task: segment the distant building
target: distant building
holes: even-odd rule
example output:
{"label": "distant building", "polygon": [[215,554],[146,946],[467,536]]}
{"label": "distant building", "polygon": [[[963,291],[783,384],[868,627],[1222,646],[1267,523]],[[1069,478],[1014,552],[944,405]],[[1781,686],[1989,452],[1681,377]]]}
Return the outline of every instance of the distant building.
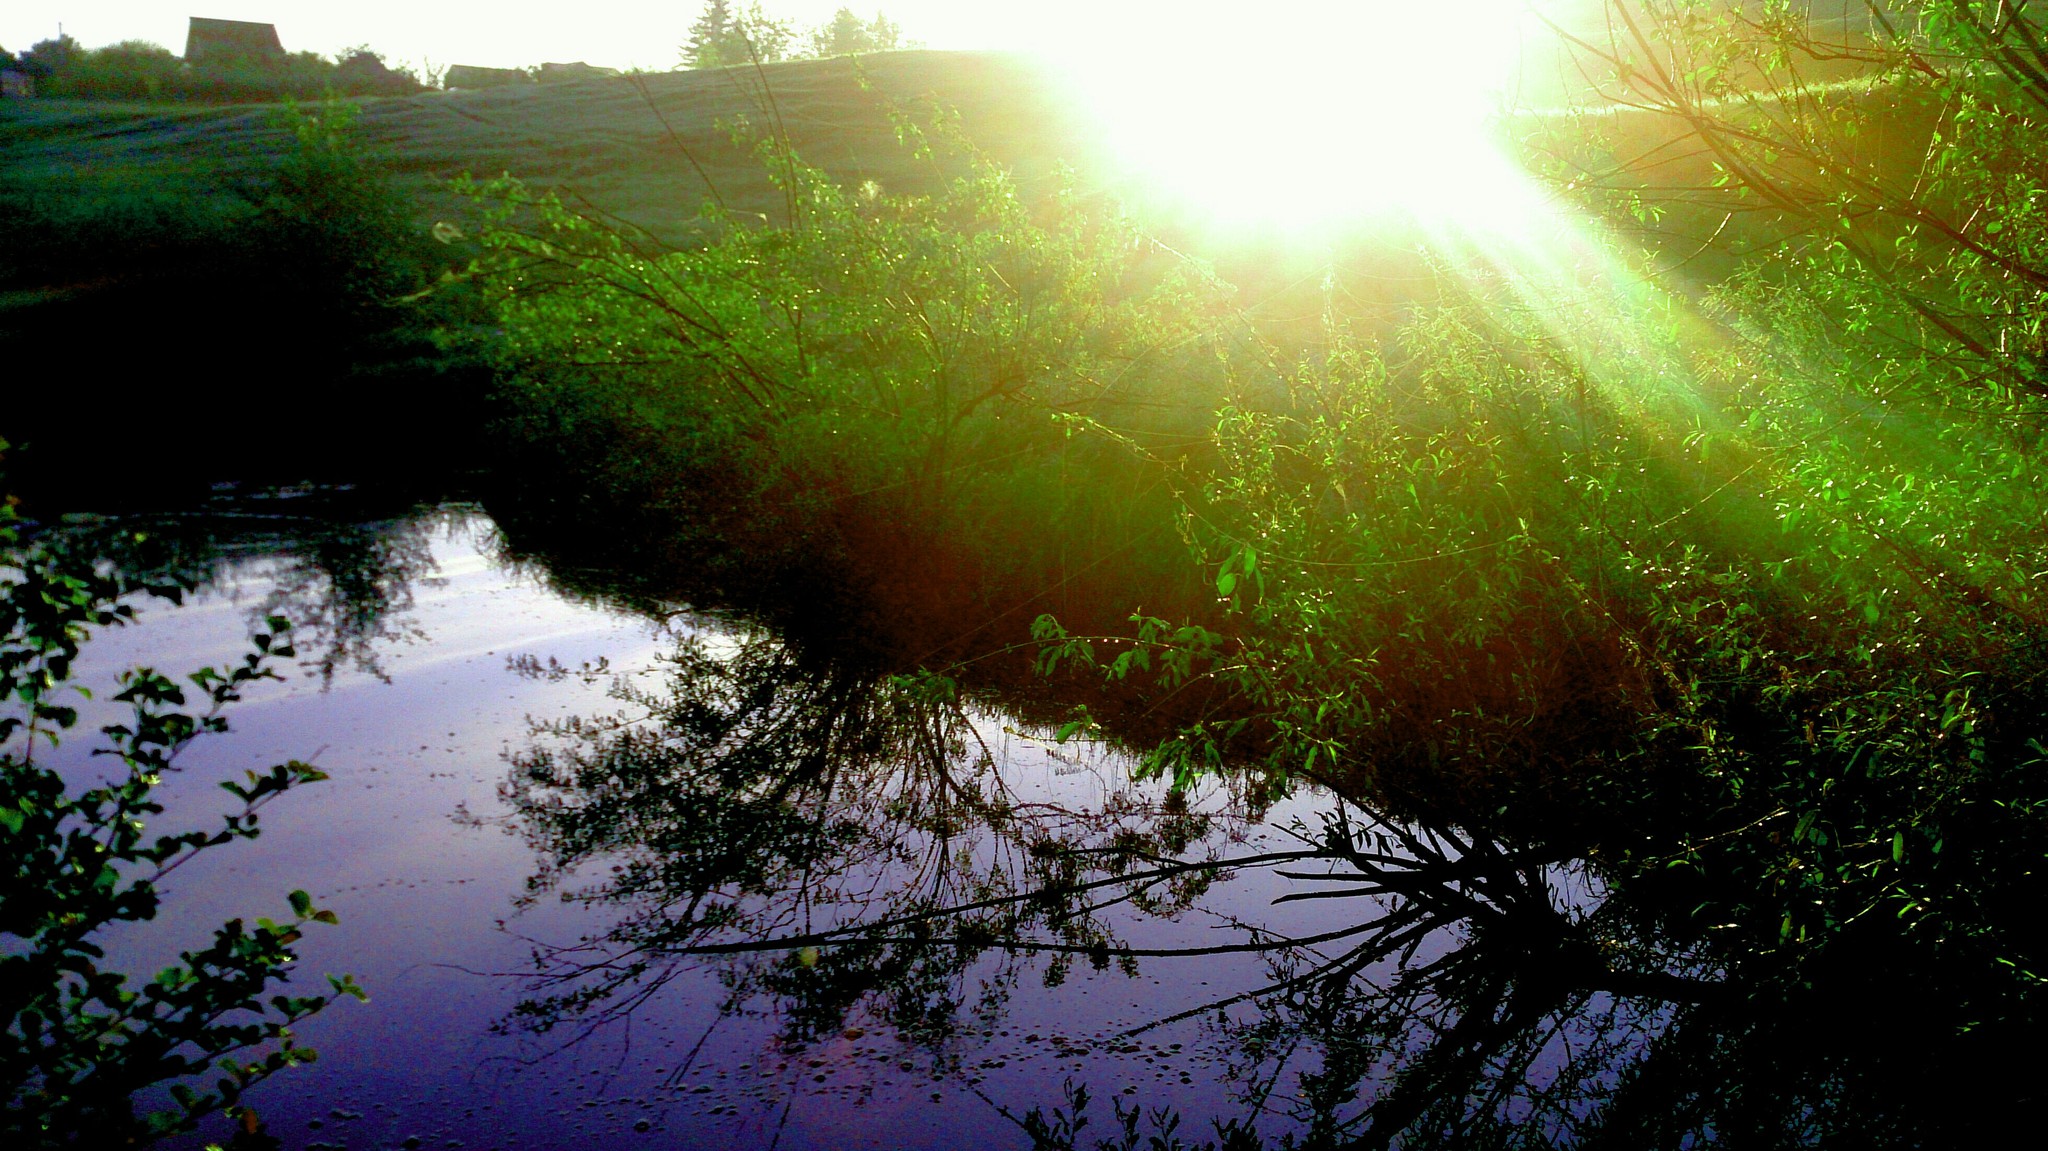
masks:
{"label": "distant building", "polygon": [[16,99],[31,98],[35,95],[34,75],[26,72],[15,70],[0,70],[0,98]]}
{"label": "distant building", "polygon": [[540,65],[535,79],[542,83],[609,78],[616,77],[622,74],[618,69],[590,65],[581,61],[567,63],[544,63]]}
{"label": "distant building", "polygon": [[259,56],[283,56],[285,52],[274,24],[198,17],[191,17],[184,57],[189,63],[211,58]]}
{"label": "distant building", "polygon": [[496,68],[465,65],[454,65],[449,67],[443,79],[443,86],[448,89],[476,89],[532,83],[534,78],[523,69]]}

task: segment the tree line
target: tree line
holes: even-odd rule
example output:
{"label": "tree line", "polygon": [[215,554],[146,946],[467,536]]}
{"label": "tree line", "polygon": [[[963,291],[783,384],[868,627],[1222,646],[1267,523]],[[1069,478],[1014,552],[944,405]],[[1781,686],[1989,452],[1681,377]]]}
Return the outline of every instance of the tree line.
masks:
{"label": "tree line", "polygon": [[361,44],[329,58],[314,52],[217,54],[189,62],[155,42],[133,39],[89,50],[68,34],[39,42],[17,56],[0,48],[0,66],[32,75],[39,96],[87,99],[216,103],[273,102],[285,99],[316,99],[327,95],[356,96],[409,95],[430,87],[412,67],[388,65],[383,54]]}
{"label": "tree line", "polygon": [[738,8],[727,0],[709,0],[682,47],[681,66],[696,69],[799,58],[820,58],[917,47],[917,43],[903,38],[901,27],[878,11],[872,20],[864,20],[849,7],[840,7],[828,22],[801,33],[794,22],[769,15],[758,2]]}
{"label": "tree line", "polygon": [[[212,103],[274,102],[285,99],[409,95],[440,86],[438,73],[388,63],[385,55],[361,44],[330,58],[312,52],[217,55],[189,62],[156,42],[132,39],[90,50],[68,35],[61,35],[16,54],[0,48],[0,67],[33,76],[38,95],[61,98]],[[756,2],[740,8],[726,0],[709,0],[681,50],[680,67],[692,69],[810,57],[818,58],[916,47],[897,24],[879,11],[869,20],[842,6],[826,23],[804,31],[791,21],[771,16]]]}

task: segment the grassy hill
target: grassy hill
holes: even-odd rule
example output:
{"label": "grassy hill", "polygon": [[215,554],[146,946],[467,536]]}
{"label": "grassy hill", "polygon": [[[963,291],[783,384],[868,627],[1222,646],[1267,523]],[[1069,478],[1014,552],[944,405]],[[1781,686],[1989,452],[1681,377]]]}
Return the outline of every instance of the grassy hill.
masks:
{"label": "grassy hill", "polygon": [[[733,208],[769,212],[777,202],[757,163],[721,126],[745,120],[765,129],[780,124],[806,158],[853,182],[872,179],[890,189],[913,188],[933,174],[897,142],[888,113],[894,105],[924,123],[931,105],[957,110],[967,135],[1004,162],[1028,189],[1047,178],[1059,163],[1099,167],[1096,134],[1040,67],[1018,56],[916,51],[702,71],[363,100],[361,136],[403,189],[419,198],[422,216],[443,216],[458,207],[443,189],[446,179],[464,171],[483,177],[504,173],[573,191],[603,209],[668,235],[685,226],[713,189]],[[271,107],[176,108],[26,100],[0,107],[0,190],[84,194],[173,184],[219,192],[260,178],[287,141]]]}
{"label": "grassy hill", "polygon": [[[714,195],[734,209],[777,215],[780,202],[758,162],[727,130],[739,122],[786,131],[801,155],[851,185],[871,179],[891,193],[926,188],[939,173],[899,142],[890,120],[894,108],[925,124],[936,107],[956,111],[963,134],[1008,168],[1027,197],[1046,187],[1060,166],[1072,168],[1083,189],[1142,206],[1150,225],[1169,244],[1210,257],[1252,303],[1319,279],[1328,246],[1291,243],[1281,232],[1205,233],[1199,215],[1121,168],[1106,146],[1106,132],[1043,65],[1025,57],[993,53],[910,51],[745,67],[361,100],[360,135],[380,167],[413,202],[418,221],[462,220],[473,209],[446,191],[451,176],[513,174],[535,185],[553,187],[674,242],[685,241],[701,206]],[[129,277],[157,245],[108,242],[87,236],[33,268],[32,251],[52,241],[44,218],[70,219],[110,204],[145,218],[210,202],[230,210],[265,180],[289,142],[274,106],[179,107],[17,100],[0,106],[0,310],[56,288]],[[1428,273],[1411,265],[1416,238],[1375,233],[1340,243],[1340,264],[1371,269],[1349,289],[1377,306],[1397,301]],[[1597,130],[1614,136],[1603,155],[1624,166],[1646,155],[1660,157],[1648,176],[1669,183],[1698,183],[1702,157],[1660,155],[1676,128],[1672,121],[1619,114]],[[1580,131],[1570,117],[1536,115],[1512,126],[1515,135],[1547,137],[1537,146],[1578,148],[1587,141],[1549,138],[1552,127]],[[1317,302],[1289,299],[1272,311],[1318,311]],[[1347,147],[1342,132],[1333,132],[1331,148]],[[1218,157],[1228,159],[1228,141],[1217,140]]]}
{"label": "grassy hill", "polygon": [[[390,309],[335,299],[335,269],[282,250],[261,203],[292,143],[276,107],[181,107],[14,100],[0,106],[0,356],[17,374],[0,435],[26,449],[8,463],[14,487],[62,488],[61,500],[123,501],[162,490],[172,473],[188,487],[216,479],[363,478],[366,455],[428,468],[461,467],[484,386],[480,366],[451,363],[413,322],[388,320]],[[1094,133],[1041,70],[1021,57],[909,51],[869,57],[361,100],[357,135],[414,220],[411,244],[429,264],[467,256],[425,241],[425,224],[476,214],[446,188],[451,176],[512,174],[684,243],[703,204],[714,195],[734,210],[775,214],[781,201],[748,147],[734,144],[729,125],[784,130],[804,157],[851,183],[872,180],[891,192],[914,191],[945,175],[898,141],[891,110],[927,125],[934,107],[956,111],[963,133],[1007,166],[1028,196],[1045,187],[1061,164],[1102,170]],[[148,493],[129,482],[139,473],[155,476]]]}

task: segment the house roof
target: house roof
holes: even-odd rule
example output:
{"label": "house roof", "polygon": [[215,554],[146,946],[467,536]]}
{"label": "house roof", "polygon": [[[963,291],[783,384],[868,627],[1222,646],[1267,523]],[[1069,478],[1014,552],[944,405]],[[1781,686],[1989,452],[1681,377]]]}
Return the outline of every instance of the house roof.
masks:
{"label": "house roof", "polygon": [[199,17],[191,17],[184,56],[188,60],[220,55],[247,55],[282,54],[284,50],[274,24]]}

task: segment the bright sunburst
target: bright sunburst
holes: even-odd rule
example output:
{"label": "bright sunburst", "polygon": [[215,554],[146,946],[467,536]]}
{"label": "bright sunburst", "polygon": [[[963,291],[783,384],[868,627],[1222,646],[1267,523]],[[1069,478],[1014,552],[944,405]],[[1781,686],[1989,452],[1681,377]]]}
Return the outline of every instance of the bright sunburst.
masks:
{"label": "bright sunburst", "polygon": [[1428,220],[1484,214],[1506,170],[1487,140],[1486,124],[1513,78],[1524,28],[1522,0],[1471,0],[1446,6],[1405,0],[1353,0],[1347,3],[1280,1],[1260,5],[1192,3],[1178,9],[1171,22],[1093,39],[1095,46],[1066,52],[1076,81],[1108,127],[1112,144],[1135,172],[1223,223],[1249,223],[1300,231],[1398,211]]}

